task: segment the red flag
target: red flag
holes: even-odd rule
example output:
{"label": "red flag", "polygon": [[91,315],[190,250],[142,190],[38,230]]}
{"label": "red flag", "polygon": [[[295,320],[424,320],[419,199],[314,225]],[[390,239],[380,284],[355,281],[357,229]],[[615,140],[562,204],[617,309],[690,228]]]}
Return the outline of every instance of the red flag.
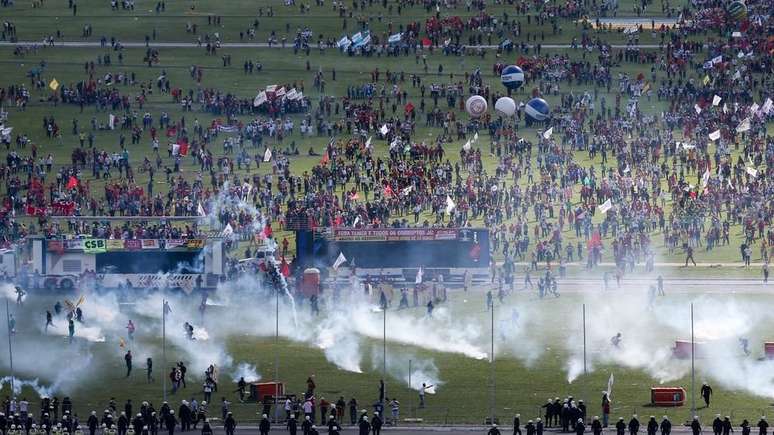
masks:
{"label": "red flag", "polygon": [[272,230],[271,225],[267,223],[261,233],[261,236],[264,238],[268,238],[272,237]]}
{"label": "red flag", "polygon": [[175,127],[168,127],[166,131],[166,135],[167,137],[171,137],[177,135],[177,128]]}
{"label": "red flag", "polygon": [[390,185],[386,185],[384,189],[384,194],[386,197],[390,197],[394,196],[394,192]]}
{"label": "red flag", "polygon": [[426,37],[422,39],[422,45],[427,48],[428,47],[430,47],[432,43],[430,39]]}
{"label": "red flag", "polygon": [[414,105],[410,102],[404,106],[405,113],[411,113],[414,109]]}
{"label": "red flag", "polygon": [[330,160],[328,151],[326,149],[326,151],[322,157],[321,161],[319,162],[323,165],[327,165],[327,164],[329,161]]}
{"label": "red flag", "polygon": [[284,276],[288,278],[290,274],[290,270],[289,265],[283,255],[280,268],[280,273]]}
{"label": "red flag", "polygon": [[186,156],[188,151],[189,145],[187,142],[183,141],[180,143],[179,144],[179,155],[184,156]]}
{"label": "red flag", "polygon": [[66,187],[68,189],[73,189],[77,187],[78,185],[78,181],[76,177],[75,176],[71,176],[68,181]]}

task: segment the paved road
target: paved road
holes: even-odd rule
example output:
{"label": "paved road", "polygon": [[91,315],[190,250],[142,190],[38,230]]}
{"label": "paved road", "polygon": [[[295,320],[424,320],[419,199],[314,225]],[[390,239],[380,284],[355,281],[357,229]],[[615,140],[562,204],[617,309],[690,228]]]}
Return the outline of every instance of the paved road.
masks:
{"label": "paved road", "polygon": [[[432,433],[436,432],[451,435],[487,434],[488,427],[478,426],[431,426],[407,427],[386,427],[381,430],[391,435],[410,435],[418,433]],[[257,426],[237,427],[236,435],[249,435],[258,434]],[[689,433],[691,429],[679,425],[673,422],[672,433]],[[279,425],[271,429],[271,434],[288,433],[283,424]],[[343,427],[343,433],[349,434],[358,433],[357,427]],[[506,426],[499,428],[503,434],[508,434],[512,433],[512,427]],[[224,435],[222,428],[214,428],[214,435]],[[607,428],[603,433],[609,435],[615,433],[615,428]],[[322,434],[327,434],[327,428],[322,428],[318,427],[318,431]],[[553,434],[560,434],[560,432],[546,429],[546,433]],[[525,433],[522,426],[522,433]]]}
{"label": "paved road", "polygon": [[[103,45],[97,41],[58,41],[54,43],[54,47],[65,48],[97,48]],[[252,42],[237,42],[233,43],[222,43],[221,48],[270,48],[280,49],[282,46],[275,44],[270,47],[268,43]],[[192,48],[203,47],[194,42],[163,42],[153,41],[148,46],[159,48]],[[0,41],[0,46],[20,46],[43,45],[42,41],[20,41],[14,42],[4,41]],[[125,42],[121,41],[121,45],[126,48],[146,48],[145,42]],[[541,44],[542,49],[566,49],[570,48],[570,44]],[[637,47],[649,49],[660,48],[658,44],[641,44]],[[483,45],[479,46],[468,46],[472,48],[495,49],[500,46],[495,45]],[[613,44],[612,48],[627,48],[626,44]],[[287,44],[285,49],[293,49],[293,44]]]}

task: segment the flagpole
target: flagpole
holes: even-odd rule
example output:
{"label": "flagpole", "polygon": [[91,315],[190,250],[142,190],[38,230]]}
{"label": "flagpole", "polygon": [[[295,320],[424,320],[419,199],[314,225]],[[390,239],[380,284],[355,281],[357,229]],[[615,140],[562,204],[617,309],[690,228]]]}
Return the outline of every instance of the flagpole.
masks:
{"label": "flagpole", "polygon": [[166,314],[167,302],[163,298],[162,303],[162,358],[163,362],[162,367],[163,391],[163,401],[167,401],[167,378],[165,370],[167,365],[166,352]]}
{"label": "flagpole", "polygon": [[278,389],[279,383],[279,290],[275,285],[275,353],[275,384],[274,405],[275,411],[274,416],[275,424],[278,420],[279,413],[278,400],[279,393]]}
{"label": "flagpole", "polygon": [[6,323],[8,331],[8,339],[9,353],[10,367],[11,381],[10,379],[11,389],[12,394],[14,390],[14,370],[13,365],[12,342],[12,336],[10,316],[9,303],[8,299],[6,299],[6,305],[7,323]]}

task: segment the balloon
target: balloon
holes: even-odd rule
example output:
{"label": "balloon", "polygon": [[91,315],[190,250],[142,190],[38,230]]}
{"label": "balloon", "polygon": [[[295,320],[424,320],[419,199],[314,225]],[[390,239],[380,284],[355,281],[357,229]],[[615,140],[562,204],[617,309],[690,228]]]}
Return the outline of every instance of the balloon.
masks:
{"label": "balloon", "polygon": [[511,65],[506,67],[502,70],[500,78],[503,85],[508,89],[517,89],[522,86],[525,80],[524,74],[521,68],[515,65]]}
{"label": "balloon", "polygon": [[513,116],[516,110],[516,106],[515,102],[512,98],[508,97],[500,97],[496,102],[495,106],[495,110],[501,113],[506,116]]}
{"label": "balloon", "polygon": [[747,8],[745,4],[741,0],[737,0],[730,3],[727,9],[729,15],[733,18],[738,21],[744,20],[747,16]]}
{"label": "balloon", "polygon": [[487,111],[488,107],[487,102],[485,98],[479,95],[473,95],[466,101],[465,106],[466,110],[471,117],[477,118],[483,115]]}
{"label": "balloon", "polygon": [[550,113],[550,109],[548,103],[544,99],[540,98],[532,98],[527,104],[525,108],[525,114],[533,120],[536,121],[542,121],[548,118]]}

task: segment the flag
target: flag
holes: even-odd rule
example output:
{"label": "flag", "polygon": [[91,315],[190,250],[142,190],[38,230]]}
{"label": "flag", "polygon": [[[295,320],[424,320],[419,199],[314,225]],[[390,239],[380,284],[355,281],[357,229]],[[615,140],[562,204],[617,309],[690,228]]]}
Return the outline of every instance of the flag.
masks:
{"label": "flag", "polygon": [[297,97],[297,90],[294,88],[293,87],[286,95],[285,93],[285,98],[289,100],[295,100]]}
{"label": "flag", "polygon": [[267,101],[266,91],[261,91],[255,98],[253,102],[253,107],[258,107]]}
{"label": "flag", "polygon": [[741,77],[741,72],[738,70],[737,70],[732,78],[735,81],[740,79]]}
{"label": "flag", "polygon": [[717,107],[722,99],[720,96],[716,95],[714,95],[712,105]]}
{"label": "flag", "polygon": [[119,347],[122,349],[124,349],[126,346],[125,340],[123,338],[119,338]]}
{"label": "flag", "polygon": [[722,63],[723,57],[722,55],[719,55],[717,56],[711,60],[711,62],[713,65],[717,64]]}
{"label": "flag", "polygon": [[390,197],[394,196],[394,191],[390,185],[389,184],[384,187],[384,194],[386,197]]}
{"label": "flag", "polygon": [[55,78],[50,81],[49,86],[53,91],[57,91],[60,85],[60,84]]}
{"label": "flag", "polygon": [[406,114],[410,114],[414,109],[415,107],[412,102],[408,102],[404,107],[404,110]]}
{"label": "flag", "polygon": [[270,148],[267,147],[263,157],[263,161],[265,162],[269,162],[270,161],[272,157],[272,153]]}
{"label": "flag", "polygon": [[607,393],[608,400],[612,401],[612,389],[614,382],[614,376],[612,371],[608,380],[606,393]]}
{"label": "flag", "polygon": [[172,154],[176,156],[177,155],[179,155],[180,149],[180,145],[176,143],[172,145]]}
{"label": "flag", "polygon": [[469,140],[462,146],[463,150],[468,151],[471,149],[471,141]]}
{"label": "flag", "polygon": [[421,266],[420,266],[417,272],[415,280],[415,284],[421,284],[423,281],[423,270]]}
{"label": "flag", "polygon": [[449,214],[453,211],[456,206],[456,205],[452,199],[449,195],[447,195],[445,213]]}
{"label": "flag", "polygon": [[401,194],[402,196],[406,196],[410,194],[410,193],[413,189],[413,185],[410,185],[401,190]]}
{"label": "flag", "polygon": [[721,136],[721,133],[719,129],[709,134],[709,139],[713,141],[714,141],[718,140]]}
{"label": "flag", "polygon": [[281,258],[280,273],[286,278],[290,276],[290,270],[289,265],[286,260],[284,256]]}
{"label": "flag", "polygon": [[202,217],[206,217],[206,212],[204,208],[201,203],[202,202],[199,202],[197,208],[197,212],[198,216]]}
{"label": "flag", "polygon": [[385,123],[380,129],[380,133],[383,135],[387,135],[389,131],[389,130]]}
{"label": "flag", "polygon": [[698,115],[699,114],[700,114],[702,110],[700,106],[697,104],[694,105],[694,109]]}
{"label": "flag", "polygon": [[76,188],[78,185],[78,181],[76,177],[74,176],[70,176],[67,183],[66,187],[68,190]]}
{"label": "flag", "polygon": [[736,132],[740,133],[745,132],[751,129],[751,121],[749,117],[741,121],[739,125],[736,128]]}
{"label": "flag", "polygon": [[327,152],[327,148],[321,159],[320,163],[323,165],[327,165],[327,164],[329,161],[330,160],[328,150]]}
{"label": "flag", "polygon": [[347,35],[344,35],[337,43],[337,47],[341,49],[346,50],[351,44],[351,42]]}
{"label": "flag", "polygon": [[167,315],[168,314],[172,313],[172,311],[168,301],[164,301],[163,304],[163,314]]}
{"label": "flag", "polygon": [[113,114],[109,114],[108,124],[110,129],[113,130],[115,127],[115,117]]}
{"label": "flag", "polygon": [[755,114],[759,108],[760,107],[757,103],[753,103],[750,107],[750,113]]}
{"label": "flag", "polygon": [[545,139],[549,139],[551,136],[553,132],[553,127],[551,127],[543,133],[543,138]]}
{"label": "flag", "polygon": [[421,40],[421,42],[423,47],[426,48],[430,47],[432,43],[432,42],[429,38],[425,37]]}
{"label": "flag", "polygon": [[707,185],[709,181],[710,175],[710,173],[709,169],[706,169],[702,177],[702,188],[705,188]]}
{"label": "flag", "polygon": [[710,78],[708,74],[703,78],[703,83],[705,86],[709,84],[710,82]]}
{"label": "flag", "polygon": [[598,207],[599,211],[604,214],[612,208],[612,202],[610,198],[608,198],[604,203],[599,206]]}
{"label": "flag", "polygon": [[474,143],[477,142],[477,141],[479,137],[478,132],[475,132],[473,138],[472,142]]}
{"label": "flag", "polygon": [[751,167],[746,167],[746,170],[747,174],[748,174],[754,178],[757,177],[757,170]]}
{"label": "flag", "polygon": [[369,137],[365,143],[365,148],[370,150],[371,144],[372,137],[370,135]]}
{"label": "flag", "polygon": [[222,235],[223,237],[227,237],[233,234],[235,232],[229,222],[227,224],[223,231],[222,230]]}
{"label": "flag", "polygon": [[774,103],[771,98],[767,98],[767,99],[764,103],[761,109],[763,113],[767,115],[771,110],[774,105]]}
{"label": "flag", "polygon": [[348,261],[347,260],[344,255],[343,252],[340,252],[333,265],[333,269],[336,270],[344,263]]}
{"label": "flag", "polygon": [[402,37],[403,36],[399,33],[389,36],[388,41],[388,43],[392,43],[391,44],[400,42]]}
{"label": "flag", "polygon": [[179,143],[179,155],[184,156],[186,156],[188,151],[189,146],[187,142],[183,141],[184,142]]}

